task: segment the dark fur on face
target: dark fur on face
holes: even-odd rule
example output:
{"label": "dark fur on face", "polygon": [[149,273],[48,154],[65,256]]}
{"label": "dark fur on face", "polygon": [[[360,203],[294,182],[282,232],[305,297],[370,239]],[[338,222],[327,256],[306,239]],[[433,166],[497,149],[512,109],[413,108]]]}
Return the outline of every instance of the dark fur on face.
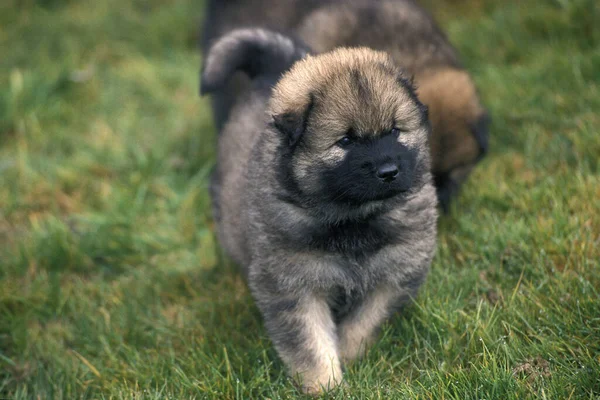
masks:
{"label": "dark fur on face", "polygon": [[[278,30],[297,36],[316,53],[329,51],[341,46],[364,46],[389,53],[397,64],[414,76],[420,100],[430,108],[432,131],[431,150],[434,174],[439,200],[443,209],[447,210],[452,199],[473,168],[488,151],[489,116],[481,104],[474,83],[469,75],[461,66],[457,52],[429,14],[413,0],[213,0],[209,6],[205,27],[205,43],[228,30],[248,25],[256,25]],[[216,122],[220,126],[226,118],[235,97],[247,90],[249,83],[239,76],[232,83],[213,97]]]}
{"label": "dark fur on face", "polygon": [[[435,250],[436,226],[436,198],[431,176],[428,140],[430,128],[425,107],[418,100],[404,72],[394,64],[388,55],[364,48],[340,49],[317,56],[306,55],[300,44],[282,35],[262,29],[246,29],[232,32],[217,41],[209,52],[202,82],[204,88],[217,91],[237,71],[253,76],[251,90],[238,99],[219,134],[217,164],[211,187],[219,240],[226,251],[243,268],[253,295],[275,347],[291,374],[299,379],[305,392],[315,394],[339,384],[342,379],[342,365],[360,357],[375,338],[379,326],[400,306],[414,296],[425,277]],[[282,71],[273,70],[272,65],[281,65]]]}
{"label": "dark fur on face", "polygon": [[341,202],[359,205],[366,202],[376,200],[385,200],[407,191],[413,186],[417,155],[417,151],[398,143],[398,136],[390,128],[390,132],[384,132],[366,139],[355,136],[350,132],[347,136],[351,142],[341,145],[347,152],[341,163],[335,167],[323,172],[321,186],[328,189],[322,192],[322,197],[334,202]]}

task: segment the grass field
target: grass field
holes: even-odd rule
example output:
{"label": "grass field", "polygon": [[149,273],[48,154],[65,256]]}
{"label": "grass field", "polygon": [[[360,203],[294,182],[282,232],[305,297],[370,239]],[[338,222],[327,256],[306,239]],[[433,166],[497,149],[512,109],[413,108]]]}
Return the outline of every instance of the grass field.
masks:
{"label": "grass field", "polygon": [[[223,260],[214,239],[206,177],[214,161],[214,133],[207,101],[197,96],[199,61],[196,40],[203,2],[188,0],[3,0],[0,6],[0,399],[117,399],[292,398],[299,396],[272,348],[250,296],[234,266]],[[363,362],[346,371],[347,386],[324,397],[336,399],[593,399],[600,398],[600,13],[594,0],[539,0],[502,2],[491,0],[428,0],[429,5],[463,55],[493,116],[491,154],[479,167],[449,214],[440,220],[439,248],[431,273],[415,304],[386,325],[381,339]]]}

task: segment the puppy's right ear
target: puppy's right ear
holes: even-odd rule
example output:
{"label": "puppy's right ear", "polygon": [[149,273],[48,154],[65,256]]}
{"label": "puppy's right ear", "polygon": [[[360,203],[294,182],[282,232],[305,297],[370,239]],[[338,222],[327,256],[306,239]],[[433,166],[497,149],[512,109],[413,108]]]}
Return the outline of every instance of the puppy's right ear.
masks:
{"label": "puppy's right ear", "polygon": [[314,105],[314,98],[312,94],[309,96],[310,100],[303,110],[294,110],[275,115],[273,115],[273,124],[280,133],[286,136],[289,145],[292,147],[296,145],[306,130],[310,113]]}

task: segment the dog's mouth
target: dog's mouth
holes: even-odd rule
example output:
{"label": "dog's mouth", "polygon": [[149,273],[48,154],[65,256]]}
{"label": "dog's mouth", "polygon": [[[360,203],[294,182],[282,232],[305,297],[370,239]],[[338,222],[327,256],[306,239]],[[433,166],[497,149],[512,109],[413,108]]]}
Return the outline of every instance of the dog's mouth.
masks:
{"label": "dog's mouth", "polygon": [[391,190],[387,190],[387,191],[377,195],[373,197],[372,201],[379,201],[391,199],[391,198],[396,197],[405,193],[408,192],[409,188],[396,188],[398,189]]}
{"label": "dog's mouth", "polygon": [[357,173],[345,175],[325,175],[322,184],[322,190],[326,193],[329,200],[335,203],[353,206],[358,206],[372,202],[385,201],[397,197],[402,196],[411,190],[416,178],[413,168],[408,168],[393,170],[390,167],[378,175],[371,171],[361,171]]}
{"label": "dog's mouth", "polygon": [[333,202],[340,203],[352,206],[359,206],[375,202],[380,202],[392,199],[393,198],[401,196],[409,191],[411,187],[404,187],[397,185],[385,187],[383,185],[374,185],[370,187],[363,187],[362,190],[347,190],[340,193],[336,193],[332,194],[331,199]]}

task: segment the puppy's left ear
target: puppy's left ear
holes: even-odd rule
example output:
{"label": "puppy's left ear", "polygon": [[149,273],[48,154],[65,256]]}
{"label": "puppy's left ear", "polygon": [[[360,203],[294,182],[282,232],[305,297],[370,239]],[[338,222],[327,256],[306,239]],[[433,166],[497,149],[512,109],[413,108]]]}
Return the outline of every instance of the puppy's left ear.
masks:
{"label": "puppy's left ear", "polygon": [[273,115],[273,124],[278,131],[287,137],[290,147],[296,145],[306,130],[310,114],[314,105],[314,98],[311,93],[309,102],[303,109],[290,111],[275,115]]}

